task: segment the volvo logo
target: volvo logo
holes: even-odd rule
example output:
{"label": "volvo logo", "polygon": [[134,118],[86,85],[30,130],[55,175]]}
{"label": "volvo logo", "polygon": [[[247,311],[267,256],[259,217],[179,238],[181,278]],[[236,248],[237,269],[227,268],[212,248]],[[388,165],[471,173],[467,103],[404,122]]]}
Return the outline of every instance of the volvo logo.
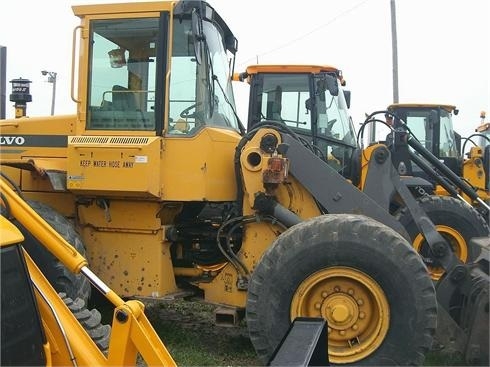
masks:
{"label": "volvo logo", "polygon": [[25,138],[21,136],[0,136],[0,145],[13,146],[21,146],[25,144]]}

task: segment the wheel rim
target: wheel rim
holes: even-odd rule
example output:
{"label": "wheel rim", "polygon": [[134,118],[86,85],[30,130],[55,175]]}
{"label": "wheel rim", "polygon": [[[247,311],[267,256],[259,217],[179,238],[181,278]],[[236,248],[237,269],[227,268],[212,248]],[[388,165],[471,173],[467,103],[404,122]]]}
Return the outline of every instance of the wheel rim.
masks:
{"label": "wheel rim", "polygon": [[290,316],[292,321],[297,317],[321,317],[327,320],[328,326],[328,350],[330,362],[342,364],[355,362],[365,358],[373,353],[382,343],[388,331],[390,318],[388,301],[381,287],[371,277],[356,269],[345,267],[333,267],[321,270],[311,275],[302,282],[297,289],[292,299]]}
{"label": "wheel rim", "polygon": [[[456,229],[443,225],[436,225],[436,229],[450,245],[452,250],[459,259],[464,263],[466,263],[468,258],[468,246],[466,241],[462,235]],[[413,245],[415,249],[422,257],[429,270],[430,275],[433,280],[439,280],[444,273],[444,269],[436,264],[430,255],[429,248],[425,239],[420,232],[413,241]]]}

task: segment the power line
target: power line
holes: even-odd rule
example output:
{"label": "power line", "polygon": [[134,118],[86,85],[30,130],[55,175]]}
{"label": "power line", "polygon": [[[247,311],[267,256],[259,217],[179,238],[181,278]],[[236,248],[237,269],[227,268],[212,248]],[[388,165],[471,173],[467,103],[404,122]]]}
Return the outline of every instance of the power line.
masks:
{"label": "power line", "polygon": [[284,48],[288,47],[292,44],[297,42],[322,29],[330,25],[340,18],[344,16],[353,11],[364,4],[370,0],[363,0],[357,4],[352,7],[347,9],[331,19],[328,22],[324,23],[299,37],[287,42],[282,45],[254,56],[245,60],[239,64],[241,66],[247,64],[251,60],[256,59],[257,64],[259,56],[263,56],[277,51]]}

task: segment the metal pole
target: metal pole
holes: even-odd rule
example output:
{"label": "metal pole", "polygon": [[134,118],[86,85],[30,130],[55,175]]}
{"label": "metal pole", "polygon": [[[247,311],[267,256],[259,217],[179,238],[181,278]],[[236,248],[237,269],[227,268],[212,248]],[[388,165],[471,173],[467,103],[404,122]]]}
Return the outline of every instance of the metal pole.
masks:
{"label": "metal pole", "polygon": [[57,75],[54,71],[52,74],[52,77],[50,77],[52,80],[52,98],[51,111],[51,115],[54,115],[55,105],[56,87],[56,80]]}
{"label": "metal pole", "polygon": [[4,46],[0,46],[0,119],[6,119],[6,94],[7,96],[6,87],[6,62],[7,48]]}
{"label": "metal pole", "polygon": [[56,90],[56,85],[57,73],[55,72],[43,70],[41,72],[44,76],[48,75],[48,79],[47,81],[52,84],[52,92],[51,111],[51,115],[54,115],[55,104]]}
{"label": "metal pole", "polygon": [[397,42],[396,21],[396,17],[395,0],[390,0],[391,6],[391,20],[392,42],[392,49],[393,71],[393,103],[399,103],[398,78],[398,67],[397,46]]}

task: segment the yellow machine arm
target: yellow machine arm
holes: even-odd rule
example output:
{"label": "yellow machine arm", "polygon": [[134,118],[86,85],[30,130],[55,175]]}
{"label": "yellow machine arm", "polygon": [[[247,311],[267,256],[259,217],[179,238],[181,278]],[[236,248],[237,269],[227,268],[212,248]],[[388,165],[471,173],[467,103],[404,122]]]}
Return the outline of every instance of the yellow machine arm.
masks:
{"label": "yellow machine arm", "polygon": [[[176,364],[144,313],[144,305],[140,301],[132,300],[125,302],[96,276],[87,266],[87,261],[20,197],[2,178],[0,182],[0,190],[4,204],[10,217],[18,221],[72,272],[84,274],[90,281],[115,306],[108,352],[105,356],[99,349],[27,253],[23,250],[29,275],[35,291],[35,295],[46,338],[45,351],[47,365],[99,366],[136,365],[137,356],[140,355],[148,365],[163,366],[175,366]],[[11,245],[8,241],[5,245]]]}

